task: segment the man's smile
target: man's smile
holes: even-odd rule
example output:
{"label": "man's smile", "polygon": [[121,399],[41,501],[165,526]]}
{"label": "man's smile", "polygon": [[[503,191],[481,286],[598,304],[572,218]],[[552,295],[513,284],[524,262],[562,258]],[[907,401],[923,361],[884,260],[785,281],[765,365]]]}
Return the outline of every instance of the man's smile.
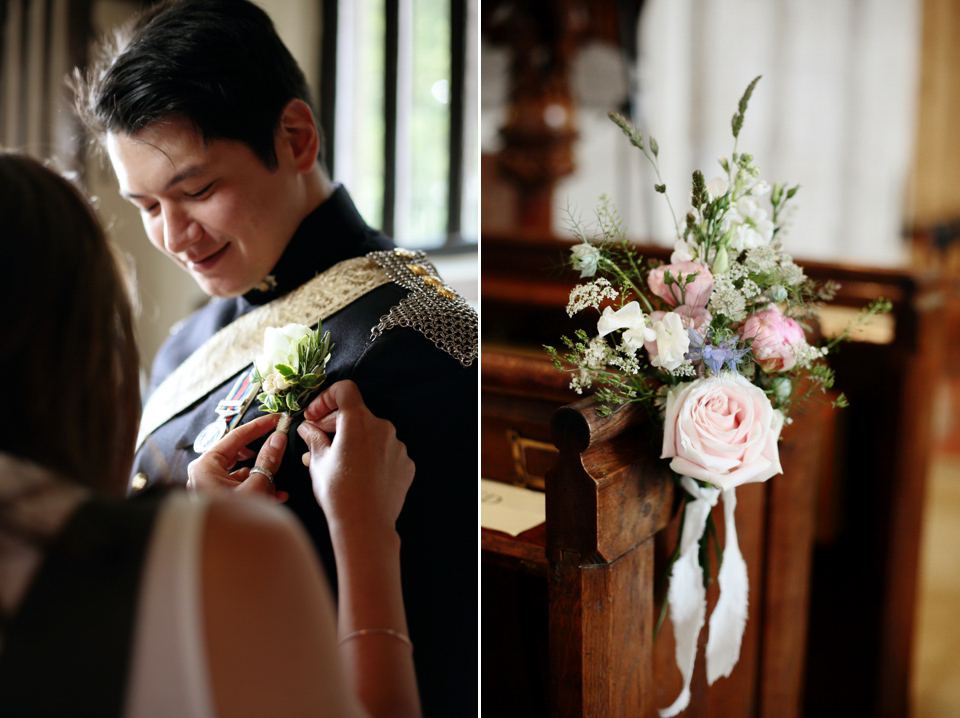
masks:
{"label": "man's smile", "polygon": [[203,258],[195,261],[186,260],[186,264],[189,269],[193,271],[203,272],[212,268],[224,254],[228,247],[232,244],[228,242],[220,248]]}

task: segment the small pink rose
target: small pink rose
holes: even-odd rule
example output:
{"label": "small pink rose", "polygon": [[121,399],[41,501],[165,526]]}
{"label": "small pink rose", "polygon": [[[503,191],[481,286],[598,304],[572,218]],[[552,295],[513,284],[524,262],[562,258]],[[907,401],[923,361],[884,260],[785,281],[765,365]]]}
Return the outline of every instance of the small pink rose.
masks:
{"label": "small pink rose", "polygon": [[773,307],[756,313],[747,318],[743,326],[742,339],[753,339],[752,349],[755,360],[766,372],[782,372],[791,370],[796,365],[796,348],[807,347],[803,329],[792,319],[784,316],[775,305]]}
{"label": "small pink rose", "polygon": [[762,482],[781,472],[777,442],[783,423],[783,414],[774,409],[762,390],[740,375],[732,371],[672,387],[668,394],[665,415],[663,448],[661,458],[671,458],[671,468],[679,474],[706,481],[723,490],[751,482]]}
{"label": "small pink rose", "polygon": [[[684,329],[694,328],[702,333],[704,328],[710,324],[712,318],[709,312],[704,308],[681,305],[674,308],[673,312],[679,315]],[[658,347],[656,339],[644,342],[644,347],[647,351],[651,362],[658,357]],[[654,311],[649,316],[649,322],[652,327],[658,321],[662,321],[667,312],[661,311]]]}
{"label": "small pink rose", "polygon": [[[698,262],[682,261],[654,268],[648,275],[648,285],[652,293],[661,298],[670,306],[684,305],[703,308],[707,305],[714,283],[713,277],[708,267]],[[694,279],[684,286],[682,292],[678,282],[682,277],[685,282],[691,275],[697,275]],[[674,282],[669,284],[664,279],[669,270]]]}

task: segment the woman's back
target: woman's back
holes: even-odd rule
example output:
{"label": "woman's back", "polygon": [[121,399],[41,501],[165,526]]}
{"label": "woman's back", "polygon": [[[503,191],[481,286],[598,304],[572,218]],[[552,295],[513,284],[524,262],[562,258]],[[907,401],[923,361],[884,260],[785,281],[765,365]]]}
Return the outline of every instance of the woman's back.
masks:
{"label": "woman's back", "polygon": [[[0,453],[0,493],[5,505],[5,526],[12,527],[0,535],[0,600],[10,621],[0,642],[0,707],[27,708],[35,715],[61,715],[66,705],[71,715],[102,714],[101,706],[116,705],[129,718],[172,715],[201,718],[216,715],[301,715],[324,705],[326,715],[359,715],[356,700],[348,693],[336,655],[336,629],[331,600],[305,538],[295,521],[283,510],[259,500],[195,500],[180,492],[144,502],[93,501],[90,493],[31,463]],[[109,526],[110,537],[84,529],[83,524]],[[86,588],[77,580],[79,572],[87,572]]]}

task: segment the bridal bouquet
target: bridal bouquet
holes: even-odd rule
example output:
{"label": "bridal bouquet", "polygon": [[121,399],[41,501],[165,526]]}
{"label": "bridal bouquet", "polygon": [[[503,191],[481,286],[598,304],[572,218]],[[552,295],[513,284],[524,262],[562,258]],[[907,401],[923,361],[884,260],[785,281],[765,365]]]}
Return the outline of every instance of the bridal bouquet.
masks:
{"label": "bridal bouquet", "polygon": [[[747,615],[748,572],[738,546],[734,520],[736,486],[766,480],[782,472],[778,452],[780,432],[796,403],[833,385],[834,375],[824,359],[830,349],[872,314],[890,309],[883,299],[864,309],[857,323],[843,335],[821,346],[806,339],[819,302],[833,298],[837,285],[813,283],[782,249],[782,231],[798,187],[764,182],[751,154],[737,152],[737,141],[757,78],[748,86],[732,119],[733,153],[719,159],[720,172],[708,182],[700,171],[693,172],[690,208],[681,223],[674,217],[676,240],[669,264],[645,261],[626,238],[620,217],[605,198],[598,207],[596,231],[590,236],[576,220],[572,228],[579,242],[572,249],[570,262],[585,281],[571,291],[567,311],[570,316],[589,309],[599,313],[595,336],[582,331],[562,339],[567,351],[545,347],[558,369],[572,373],[571,387],[579,392],[592,387],[605,414],[628,402],[641,402],[662,432],[662,451],[685,494],[680,542],[671,562],[667,602],[676,636],[676,660],[685,684],[675,703],[659,713],[666,718],[682,711],[688,704],[698,636],[706,616],[705,584],[712,579],[698,558],[712,535],[717,540],[710,509],[723,497],[726,536],[717,578],[721,594],[711,618],[706,653],[708,683],[729,675],[738,659]],[[616,113],[609,116],[652,165],[657,177],[656,192],[667,196],[659,171],[657,143]],[[846,404],[841,394],[834,404]]]}

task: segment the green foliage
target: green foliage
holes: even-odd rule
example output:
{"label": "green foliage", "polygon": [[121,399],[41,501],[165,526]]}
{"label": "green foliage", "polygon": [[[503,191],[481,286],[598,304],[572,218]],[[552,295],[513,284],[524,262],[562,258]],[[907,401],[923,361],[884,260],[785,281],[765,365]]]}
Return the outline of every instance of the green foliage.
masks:
{"label": "green foliage", "polygon": [[880,297],[870,303],[859,312],[857,318],[849,325],[845,329],[841,334],[826,344],[827,348],[833,348],[838,344],[845,341],[849,341],[853,332],[869,323],[875,316],[888,313],[892,311],[893,305],[890,300]]}
{"label": "green foliage", "polygon": [[270,413],[277,413],[283,410],[279,406],[276,396],[264,393],[260,393],[257,398],[261,403],[260,408],[259,406],[260,411]]}
{"label": "green foliage", "polygon": [[307,373],[300,377],[298,383],[305,388],[309,389],[313,389],[319,386],[323,379],[312,373]]}
{"label": "green foliage", "polygon": [[757,76],[748,86],[745,91],[738,104],[738,110],[733,116],[731,123],[733,132],[733,137],[737,139],[743,124],[746,110],[754,89],[761,76]]}
{"label": "green foliage", "polygon": [[[303,410],[326,379],[326,367],[329,362],[333,345],[329,332],[322,332],[322,322],[318,321],[317,329],[306,335],[297,346],[298,370],[286,364],[276,364],[274,368],[290,386],[274,395],[263,393],[258,394],[261,411],[271,413],[288,412],[295,415]],[[263,379],[255,366],[254,371],[254,379],[262,384]]]}
{"label": "green foliage", "polygon": [[[706,186],[702,172],[699,170],[694,170],[692,178],[692,184],[691,203],[694,208],[698,209],[707,201],[708,197],[706,190]],[[692,214],[688,214],[688,220],[695,219]]]}
{"label": "green foliage", "polygon": [[607,115],[622,131],[629,140],[632,145],[642,150],[646,155],[646,150],[644,146],[642,132],[619,113],[611,112]]}

